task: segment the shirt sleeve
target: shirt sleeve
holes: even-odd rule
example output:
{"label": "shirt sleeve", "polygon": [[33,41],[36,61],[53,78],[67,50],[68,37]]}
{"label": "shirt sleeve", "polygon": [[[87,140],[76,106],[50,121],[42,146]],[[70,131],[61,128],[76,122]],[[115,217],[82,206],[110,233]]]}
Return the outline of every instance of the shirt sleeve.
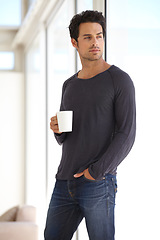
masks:
{"label": "shirt sleeve", "polygon": [[[67,133],[63,132],[65,133],[57,134],[59,133],[54,133],[55,138],[57,141],[59,145],[63,145],[61,144],[65,141]],[[64,111],[65,110],[63,102],[63,97],[65,89],[65,84],[64,82],[62,89],[62,95],[61,100],[60,111]]]}
{"label": "shirt sleeve", "polygon": [[113,135],[113,138],[109,146],[106,150],[104,154],[92,164],[89,168],[89,172],[93,178],[97,179],[103,179],[104,175],[110,172],[116,171],[117,166],[121,163],[126,156],[127,156],[131,149],[135,140],[136,128],[136,118],[135,95],[135,91],[133,83],[129,76],[123,72],[119,73],[113,75],[112,78],[115,92],[114,107],[114,112],[116,125],[115,126],[115,131]]}

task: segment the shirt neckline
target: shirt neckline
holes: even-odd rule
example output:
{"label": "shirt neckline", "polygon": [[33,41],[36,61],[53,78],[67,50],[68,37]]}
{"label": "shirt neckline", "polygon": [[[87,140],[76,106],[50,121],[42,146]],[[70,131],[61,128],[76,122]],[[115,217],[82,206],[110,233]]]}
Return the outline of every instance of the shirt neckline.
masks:
{"label": "shirt neckline", "polygon": [[78,73],[81,71],[78,71],[75,75],[76,79],[79,80],[84,80],[84,81],[93,79],[94,78],[110,70],[114,65],[111,65],[108,69],[102,72],[101,72],[90,78],[85,78],[87,79],[83,78],[78,78]]}

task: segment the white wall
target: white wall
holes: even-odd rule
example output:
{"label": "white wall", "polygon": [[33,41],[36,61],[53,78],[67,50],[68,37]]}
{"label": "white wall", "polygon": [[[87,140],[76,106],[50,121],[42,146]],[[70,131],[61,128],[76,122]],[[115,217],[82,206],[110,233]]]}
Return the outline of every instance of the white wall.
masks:
{"label": "white wall", "polygon": [[1,194],[0,201],[0,214],[9,208],[15,205],[22,204],[24,200],[24,77],[22,73],[14,72],[0,72],[0,190]]}

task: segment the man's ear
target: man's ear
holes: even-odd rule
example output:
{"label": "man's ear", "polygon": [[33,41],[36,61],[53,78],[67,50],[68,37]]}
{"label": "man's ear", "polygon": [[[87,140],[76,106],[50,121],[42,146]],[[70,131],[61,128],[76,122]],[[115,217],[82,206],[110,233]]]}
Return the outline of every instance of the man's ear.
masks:
{"label": "man's ear", "polygon": [[76,48],[77,50],[78,45],[76,40],[73,38],[71,38],[71,40],[72,46]]}

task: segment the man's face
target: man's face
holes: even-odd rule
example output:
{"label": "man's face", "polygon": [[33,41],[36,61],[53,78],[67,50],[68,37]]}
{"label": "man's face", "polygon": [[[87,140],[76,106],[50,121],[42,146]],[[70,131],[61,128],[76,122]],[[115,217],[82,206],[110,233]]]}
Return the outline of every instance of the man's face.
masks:
{"label": "man's face", "polygon": [[86,22],[88,23],[81,23],[79,27],[79,36],[76,43],[75,39],[73,45],[73,39],[72,42],[73,46],[76,47],[76,48],[79,53],[81,60],[95,61],[100,59],[101,58],[102,58],[104,43],[103,32],[102,28],[100,24],[96,23]]}

